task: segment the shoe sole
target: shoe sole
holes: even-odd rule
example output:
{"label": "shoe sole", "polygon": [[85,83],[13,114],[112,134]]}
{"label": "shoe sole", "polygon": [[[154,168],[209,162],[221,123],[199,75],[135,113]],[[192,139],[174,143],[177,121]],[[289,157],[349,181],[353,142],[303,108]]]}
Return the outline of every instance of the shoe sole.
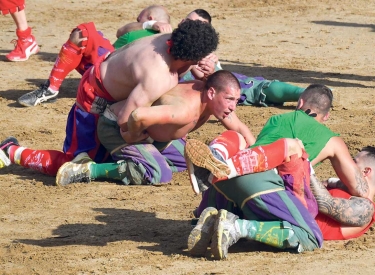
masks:
{"label": "shoe sole", "polygon": [[198,195],[200,192],[200,191],[197,180],[194,173],[194,168],[192,163],[189,158],[188,158],[185,153],[185,159],[187,167],[189,177],[192,188],[194,192],[194,193]]}
{"label": "shoe sole", "polygon": [[185,158],[195,165],[206,169],[210,171],[213,175],[219,179],[227,177],[230,173],[230,169],[227,165],[215,158],[208,146],[202,142],[198,140],[193,139],[189,139],[186,144],[185,149]]}
{"label": "shoe sole", "polygon": [[69,181],[68,183],[66,179],[67,177],[65,170],[65,169],[69,169],[68,166],[72,163],[70,162],[66,162],[59,168],[57,173],[55,182],[56,186],[65,186],[71,183]]}
{"label": "shoe sole", "polygon": [[218,213],[215,224],[213,236],[211,242],[211,252],[215,260],[221,260],[227,258],[227,253],[224,252],[222,248],[222,239],[224,228],[222,224],[222,221],[226,220],[227,215],[227,211],[222,209],[218,212]]}
{"label": "shoe sole", "polygon": [[214,207],[209,207],[204,210],[201,214],[197,224],[190,234],[188,238],[188,249],[191,255],[197,257],[203,257],[205,256],[214,231],[215,221],[216,216],[218,213],[217,209],[213,208]]}

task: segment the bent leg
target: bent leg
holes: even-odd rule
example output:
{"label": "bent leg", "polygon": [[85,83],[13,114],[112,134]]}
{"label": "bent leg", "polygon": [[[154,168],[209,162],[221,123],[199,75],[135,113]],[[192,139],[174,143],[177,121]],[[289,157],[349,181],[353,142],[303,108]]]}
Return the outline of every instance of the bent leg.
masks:
{"label": "bent leg", "polygon": [[276,81],[274,81],[267,87],[263,89],[263,92],[266,96],[265,102],[269,104],[281,104],[285,102],[297,102],[300,96],[305,89],[297,86],[292,85],[287,83]]}
{"label": "bent leg", "polygon": [[61,49],[49,76],[49,81],[50,83],[49,88],[54,91],[58,91],[63,81],[69,73],[75,69],[81,74],[82,74],[95,63],[98,58],[103,55],[114,50],[113,46],[109,42],[108,40],[104,38],[102,34],[97,31],[93,23],[91,22],[78,25],[71,33],[69,39],[64,44]]}
{"label": "bent leg", "polygon": [[285,190],[283,181],[273,170],[261,173],[251,174],[216,183],[213,187],[225,196],[228,200],[232,201],[242,209],[244,219],[248,220],[265,221],[285,221],[300,229],[295,230],[296,236],[301,240],[304,250],[311,250],[321,246],[322,240],[322,235],[320,229],[311,215],[306,208],[292,192]]}
{"label": "bent leg", "polygon": [[[169,165],[172,172],[181,172],[187,169],[186,160],[185,162],[184,153],[184,149],[186,144],[186,140],[181,138],[182,139],[174,140],[165,148],[160,150],[160,153],[164,156],[165,160]],[[152,144],[155,146],[156,141]]]}
{"label": "bent leg", "polygon": [[34,170],[41,172],[48,175],[55,176],[58,170],[64,163],[72,160],[73,159],[61,151],[53,150],[35,150],[19,146],[13,146],[15,145],[9,147],[9,155],[11,162],[22,166]]}
{"label": "bent leg", "polygon": [[122,181],[126,184],[151,184],[166,183],[172,180],[172,170],[162,154],[151,144],[140,144],[134,145],[127,146],[113,153],[112,156],[115,161],[124,161],[120,162],[119,171]]}
{"label": "bent leg", "polygon": [[293,194],[287,191],[280,191],[262,195],[248,201],[243,209],[245,216],[251,216],[254,220],[254,215],[257,216],[256,220],[261,221],[281,220],[289,223],[290,225],[289,229],[292,229],[299,242],[302,246],[303,250],[310,251],[315,249],[321,247],[323,239],[320,229],[313,218],[307,210]]}

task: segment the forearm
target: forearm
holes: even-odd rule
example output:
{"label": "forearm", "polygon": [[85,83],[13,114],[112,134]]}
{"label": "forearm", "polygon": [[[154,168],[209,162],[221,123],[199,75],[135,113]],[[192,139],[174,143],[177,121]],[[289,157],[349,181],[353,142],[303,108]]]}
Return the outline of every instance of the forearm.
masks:
{"label": "forearm", "polygon": [[342,139],[338,137],[334,137],[329,140],[325,147],[329,153],[330,152],[328,157],[331,162],[336,174],[340,179],[342,183],[346,185],[351,195],[361,197],[368,197],[369,187],[361,172],[351,156],[346,145]]}
{"label": "forearm", "polygon": [[117,30],[116,37],[118,38],[123,35],[127,33],[132,31],[139,30],[143,29],[142,24],[143,23],[136,22],[132,22],[134,23],[129,23],[121,27]]}
{"label": "forearm", "polygon": [[339,222],[343,225],[350,226],[362,226],[368,224],[372,219],[373,214],[374,210],[373,204],[369,200],[364,198],[352,197],[349,199],[345,199],[333,197],[328,191],[324,185],[320,182],[314,174],[310,178],[310,185],[312,192],[317,200],[319,211],[320,212]]}
{"label": "forearm", "polygon": [[339,176],[342,183],[346,186],[349,191],[350,194],[354,196],[363,197],[367,198],[368,197],[369,189],[368,183],[367,183],[362,174],[357,167],[354,170],[354,180],[348,180],[347,178]]}
{"label": "forearm", "polygon": [[205,80],[205,76],[203,72],[199,71],[194,65],[191,70],[191,72],[195,79],[201,80],[203,81]]}

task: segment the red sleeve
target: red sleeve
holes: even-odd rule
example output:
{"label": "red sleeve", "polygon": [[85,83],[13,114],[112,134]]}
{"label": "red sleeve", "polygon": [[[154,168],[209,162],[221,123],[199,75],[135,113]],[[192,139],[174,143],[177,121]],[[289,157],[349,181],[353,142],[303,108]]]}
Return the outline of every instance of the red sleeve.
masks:
{"label": "red sleeve", "polygon": [[[360,232],[353,235],[343,237],[341,230],[341,224],[338,222],[334,220],[323,214],[319,213],[316,218],[316,221],[318,225],[322,232],[324,240],[342,240],[354,238],[358,237],[364,234],[371,226],[375,221],[375,213],[370,223],[365,229]],[[344,191],[339,189],[331,189],[329,191],[332,196],[342,198],[348,199],[352,196],[351,195]],[[374,205],[375,207],[375,202]]]}

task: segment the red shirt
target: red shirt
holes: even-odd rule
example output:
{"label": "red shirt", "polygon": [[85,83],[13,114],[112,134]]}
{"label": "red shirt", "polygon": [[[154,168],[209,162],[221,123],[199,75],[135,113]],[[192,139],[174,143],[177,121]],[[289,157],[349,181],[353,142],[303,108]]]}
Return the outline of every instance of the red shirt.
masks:
{"label": "red shirt", "polygon": [[[334,220],[324,214],[319,213],[315,219],[323,234],[324,240],[342,240],[354,238],[358,237],[364,234],[371,226],[375,221],[375,212],[371,221],[367,227],[362,230],[362,231],[352,235],[344,237],[341,231],[341,224]],[[340,189],[332,189],[328,191],[334,197],[349,199],[351,196],[350,194]],[[373,202],[373,203],[375,207],[375,203]]]}

